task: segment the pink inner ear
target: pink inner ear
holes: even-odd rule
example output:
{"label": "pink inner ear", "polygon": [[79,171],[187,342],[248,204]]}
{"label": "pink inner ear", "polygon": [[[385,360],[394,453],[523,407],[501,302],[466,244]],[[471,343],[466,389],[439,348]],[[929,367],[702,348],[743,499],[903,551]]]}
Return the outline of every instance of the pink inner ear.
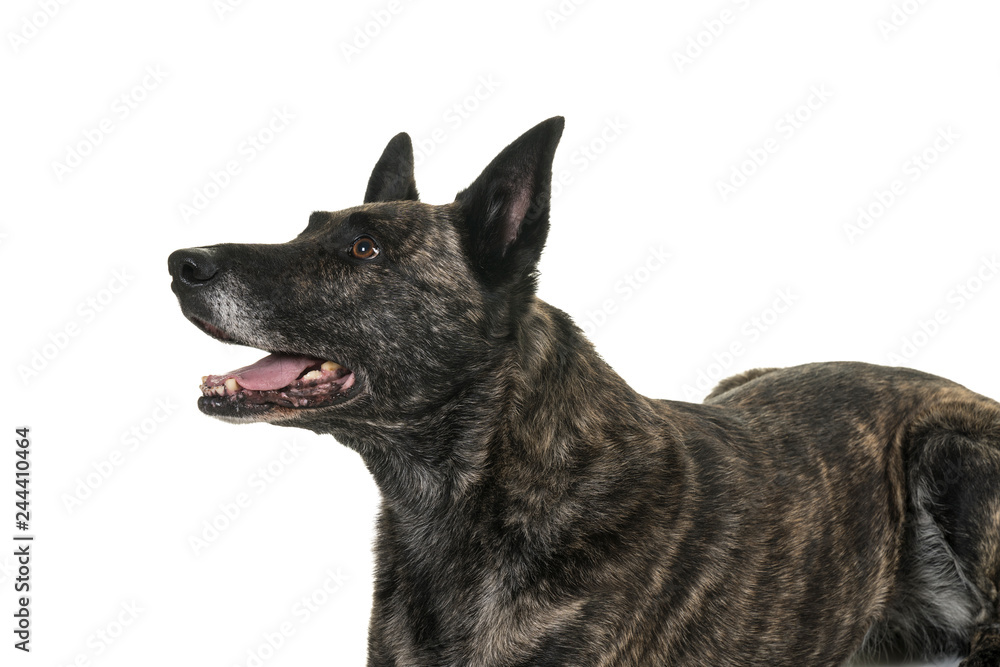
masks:
{"label": "pink inner ear", "polygon": [[517,237],[522,223],[530,205],[529,189],[520,189],[511,202],[508,212],[508,218],[506,221],[503,240],[505,248],[509,247]]}

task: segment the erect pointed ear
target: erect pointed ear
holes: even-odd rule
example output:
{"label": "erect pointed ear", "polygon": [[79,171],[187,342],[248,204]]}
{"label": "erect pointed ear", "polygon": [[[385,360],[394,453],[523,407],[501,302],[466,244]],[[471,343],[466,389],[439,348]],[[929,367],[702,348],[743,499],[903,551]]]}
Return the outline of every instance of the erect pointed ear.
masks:
{"label": "erect pointed ear", "polygon": [[369,180],[363,203],[409,200],[417,201],[419,197],[414,178],[414,161],[411,138],[404,132],[398,134],[390,140],[374,168]]}
{"label": "erect pointed ear", "polygon": [[471,185],[455,197],[468,232],[469,252],[473,264],[485,282],[492,286],[512,283],[532,276],[546,239],[548,230],[553,157],[564,127],[564,118],[557,116],[541,123],[528,131],[504,149]]}

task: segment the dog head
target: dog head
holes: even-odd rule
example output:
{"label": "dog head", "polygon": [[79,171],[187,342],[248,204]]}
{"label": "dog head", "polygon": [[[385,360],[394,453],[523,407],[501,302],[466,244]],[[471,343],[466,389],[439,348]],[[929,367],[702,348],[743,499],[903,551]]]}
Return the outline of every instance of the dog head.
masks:
{"label": "dog head", "polygon": [[534,298],[536,266],[547,235],[552,161],[564,124],[558,116],[537,125],[504,149],[453,203],[437,206],[420,202],[414,179],[412,143],[405,133],[392,138],[372,172],[362,205],[341,211],[312,213],[305,230],[284,244],[226,244],[178,250],[167,259],[173,288],[185,316],[204,332],[223,342],[255,347],[270,353],[253,365],[203,379],[199,408],[206,414],[235,423],[263,421],[336,433],[362,425],[385,428],[422,418],[468,388],[476,376],[503,372],[502,349],[512,338],[518,317]]}

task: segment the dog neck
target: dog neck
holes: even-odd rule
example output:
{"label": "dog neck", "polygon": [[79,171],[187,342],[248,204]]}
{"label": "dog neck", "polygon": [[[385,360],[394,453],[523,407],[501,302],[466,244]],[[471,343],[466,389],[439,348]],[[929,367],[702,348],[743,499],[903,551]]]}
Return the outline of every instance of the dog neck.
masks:
{"label": "dog neck", "polygon": [[576,503],[589,475],[619,470],[624,484],[636,474],[634,460],[642,458],[625,443],[663,442],[664,422],[650,401],[636,392],[606,364],[566,314],[535,298],[489,364],[488,372],[475,373],[476,379],[461,385],[445,406],[406,428],[382,430],[379,441],[359,449],[382,492],[383,499],[400,518],[409,517],[489,515],[491,499],[506,498],[520,508],[510,520],[543,533],[557,528],[542,515],[549,514],[554,522],[561,503]]}

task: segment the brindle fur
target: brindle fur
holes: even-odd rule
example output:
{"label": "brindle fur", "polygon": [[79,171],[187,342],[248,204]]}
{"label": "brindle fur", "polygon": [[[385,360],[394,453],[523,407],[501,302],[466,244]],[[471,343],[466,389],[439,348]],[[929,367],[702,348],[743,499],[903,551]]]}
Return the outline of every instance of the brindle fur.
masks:
{"label": "brindle fur", "polygon": [[[183,312],[224,332],[232,342],[336,360],[354,371],[361,390],[352,400],[325,408],[213,413],[232,422],[265,421],[332,434],[361,455],[381,491],[368,664],[373,667],[457,666],[839,665],[854,654],[968,655],[964,666],[1000,665],[1000,485],[1000,405],[955,383],[913,370],[848,362],[751,371],[725,381],[701,404],[649,399],[637,393],[606,364],[567,315],[535,297],[535,268],[547,234],[552,159],[564,123],[556,117],[538,125],[504,150],[454,203],[437,207],[418,202],[410,140],[404,133],[391,140],[370,179],[364,205],[334,213],[314,213],[302,235],[283,245],[222,245],[178,251],[169,258]],[[376,238],[382,253],[372,262],[352,261],[346,250],[360,233]]]}

